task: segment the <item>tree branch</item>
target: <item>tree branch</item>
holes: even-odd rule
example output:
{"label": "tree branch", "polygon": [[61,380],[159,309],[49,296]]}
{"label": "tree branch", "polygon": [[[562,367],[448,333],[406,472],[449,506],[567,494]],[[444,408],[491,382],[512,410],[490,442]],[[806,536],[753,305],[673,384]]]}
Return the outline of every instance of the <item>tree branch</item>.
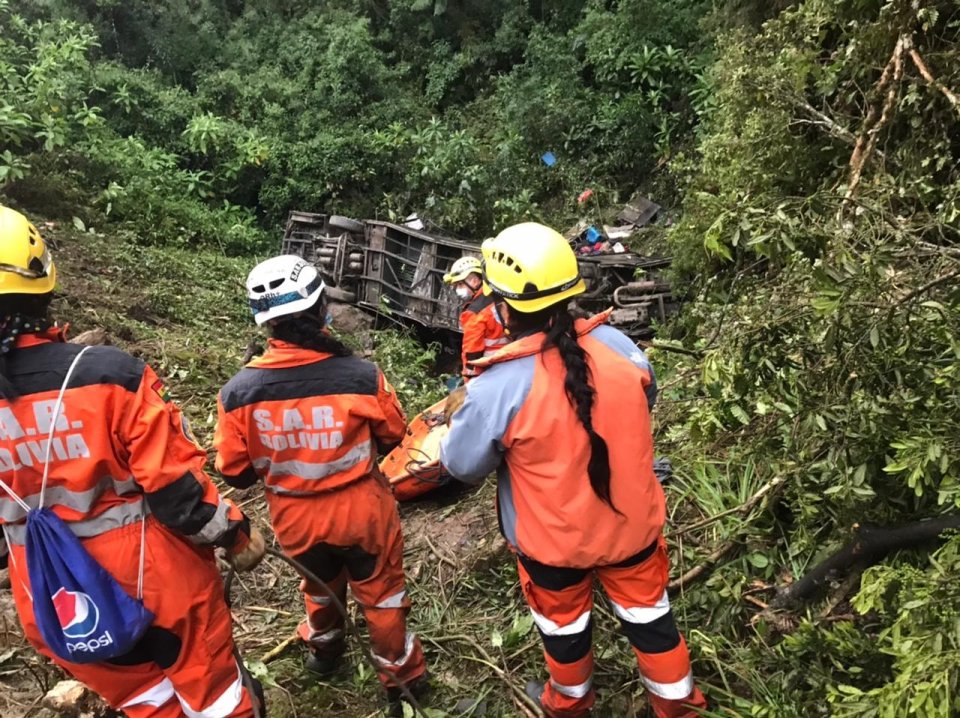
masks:
{"label": "tree branch", "polygon": [[794,105],[799,109],[808,115],[811,119],[806,122],[825,129],[828,134],[854,147],[857,141],[853,133],[838,123],[828,115],[821,111],[815,108],[805,100],[794,100]]}
{"label": "tree branch", "polygon": [[700,564],[689,570],[679,577],[668,583],[668,591],[673,591],[687,586],[698,579],[712,568],[715,564],[736,546],[736,540],[730,540],[722,545],[714,551]]}
{"label": "tree branch", "polygon": [[960,529],[960,515],[952,515],[895,527],[882,527],[854,526],[855,536],[846,546],[819,564],[798,581],[780,589],[770,605],[770,610],[783,609],[809,598],[832,577],[846,574],[853,568],[861,570],[879,562],[892,551],[914,547],[936,540],[945,530]]}
{"label": "tree branch", "polygon": [[943,94],[959,113],[960,111],[960,97],[948,88],[937,81],[914,46],[912,37],[906,37],[905,46],[911,59],[926,82]]}
{"label": "tree branch", "polygon": [[[780,488],[786,482],[786,477],[776,477],[765,484],[745,502],[739,506],[735,507],[666,534],[665,538],[669,539],[681,536],[688,532],[711,524],[727,516],[735,514],[746,516],[768,495],[775,490]],[[707,574],[717,562],[737,546],[737,536],[730,539],[717,548],[702,562],[668,584],[668,590],[674,590],[684,588]]]}
{"label": "tree branch", "polygon": [[642,340],[637,343],[642,349],[647,349],[651,348],[685,355],[697,358],[702,358],[705,353],[701,350],[688,349],[684,347],[657,341]]}
{"label": "tree branch", "polygon": [[918,296],[922,295],[931,289],[940,284],[947,282],[960,276],[960,269],[941,276],[931,281],[917,289],[909,293],[895,303],[894,307],[902,306]]}
{"label": "tree branch", "polygon": [[900,81],[903,71],[902,55],[907,41],[907,35],[901,35],[896,42],[893,52],[874,89],[878,95],[887,93],[881,110],[876,104],[871,105],[864,120],[861,131],[857,137],[853,152],[849,161],[848,185],[841,208],[841,216],[852,199],[856,196],[862,177],[864,167],[874,153],[880,131],[888,121],[895,102]]}
{"label": "tree branch", "polygon": [[780,487],[785,481],[787,477],[776,477],[765,484],[744,503],[697,522],[679,528],[666,534],[665,538],[670,539],[714,523],[720,519],[733,514],[745,516],[770,492]]}

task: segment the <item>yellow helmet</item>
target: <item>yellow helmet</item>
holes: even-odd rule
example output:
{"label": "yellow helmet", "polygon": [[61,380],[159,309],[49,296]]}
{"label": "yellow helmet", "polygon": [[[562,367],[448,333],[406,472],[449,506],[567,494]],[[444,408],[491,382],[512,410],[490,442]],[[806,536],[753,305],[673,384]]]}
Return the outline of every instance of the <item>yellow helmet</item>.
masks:
{"label": "yellow helmet", "polygon": [[51,256],[44,241],[35,226],[22,214],[8,207],[0,206],[0,294],[42,294],[52,292],[56,283],[56,270]]}
{"label": "yellow helmet", "polygon": [[523,313],[534,313],[584,292],[586,287],[580,273],[576,255],[564,237],[555,230],[538,223],[523,223],[506,228],[495,237],[484,242],[481,249],[484,260],[484,294],[496,293],[503,296],[508,305]]}
{"label": "yellow helmet", "polygon": [[453,284],[464,281],[471,273],[482,274],[482,264],[480,260],[472,256],[463,256],[454,262],[449,273],[444,275],[443,281],[448,284]]}

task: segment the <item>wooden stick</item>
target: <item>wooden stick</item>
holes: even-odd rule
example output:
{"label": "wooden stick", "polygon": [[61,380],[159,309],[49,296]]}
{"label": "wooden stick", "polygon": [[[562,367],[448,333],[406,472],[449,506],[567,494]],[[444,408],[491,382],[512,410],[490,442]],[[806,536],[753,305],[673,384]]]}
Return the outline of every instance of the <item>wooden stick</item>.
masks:
{"label": "wooden stick", "polygon": [[766,483],[745,502],[739,506],[726,510],[715,515],[665,534],[665,538],[670,539],[693,530],[698,529],[716,522],[720,519],[733,514],[738,514],[745,516],[769,493],[780,486],[785,482],[786,477],[776,477]]}
{"label": "wooden stick", "polygon": [[458,634],[439,637],[434,639],[424,638],[433,643],[437,643],[447,640],[457,641],[469,644],[480,654],[480,658],[468,655],[461,657],[486,665],[494,671],[519,699],[522,705],[520,706],[528,716],[535,718],[542,714],[539,707],[526,693],[523,689],[513,683],[510,679],[510,675],[494,662],[492,658],[480,644],[472,637],[465,635]]}
{"label": "wooden stick", "polygon": [[299,634],[295,631],[292,635],[285,639],[275,647],[263,655],[260,660],[265,664],[271,662],[277,658],[299,639]]}
{"label": "wooden stick", "polygon": [[696,566],[668,584],[668,590],[671,591],[681,588],[685,588],[688,584],[696,580],[713,567],[713,565],[736,546],[736,540],[730,540],[722,545],[708,556],[704,562]]}
{"label": "wooden stick", "polygon": [[934,77],[914,46],[912,37],[906,37],[906,44],[908,53],[921,75],[928,84],[942,93],[954,107],[960,113],[960,97],[948,88],[937,81]]}
{"label": "wooden stick", "polygon": [[461,567],[452,559],[440,551],[432,542],[427,534],[423,534],[423,538],[424,538],[429,547],[438,558],[438,559],[447,564],[457,572]]}

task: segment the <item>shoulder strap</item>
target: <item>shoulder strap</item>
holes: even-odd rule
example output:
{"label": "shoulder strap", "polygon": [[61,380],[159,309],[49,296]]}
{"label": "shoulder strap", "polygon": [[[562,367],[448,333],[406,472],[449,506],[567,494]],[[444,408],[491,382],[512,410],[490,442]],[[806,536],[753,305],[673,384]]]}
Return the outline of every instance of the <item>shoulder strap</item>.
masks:
{"label": "shoulder strap", "polygon": [[48,435],[44,463],[44,470],[42,478],[40,495],[38,508],[42,508],[44,504],[45,491],[49,473],[52,442],[56,427],[62,407],[63,398],[73,373],[83,354],[90,349],[90,346],[85,346],[75,357],[69,367],[62,385],[59,392],[52,414],[50,428]]}

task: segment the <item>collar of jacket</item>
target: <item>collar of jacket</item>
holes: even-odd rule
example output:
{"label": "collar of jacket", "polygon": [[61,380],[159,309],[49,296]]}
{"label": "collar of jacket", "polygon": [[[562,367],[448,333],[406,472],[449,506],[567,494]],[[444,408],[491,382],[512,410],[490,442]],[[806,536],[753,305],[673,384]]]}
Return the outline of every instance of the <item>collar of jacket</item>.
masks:
{"label": "collar of jacket", "polygon": [[[495,364],[537,354],[542,351],[543,345],[544,331],[526,335],[506,345],[499,351],[491,356],[474,361],[470,364],[477,367],[485,367]],[[575,327],[578,336],[584,336],[603,324],[607,322],[613,310],[611,308],[589,318],[576,320]]]}
{"label": "collar of jacket", "polygon": [[67,341],[66,336],[70,324],[66,324],[63,326],[55,326],[43,332],[23,334],[17,337],[15,344],[15,348],[23,348],[35,346],[48,343],[63,343]]}
{"label": "collar of jacket", "polygon": [[294,367],[317,362],[330,358],[331,354],[308,349],[289,342],[270,338],[268,342],[268,347],[264,354],[250,361],[247,366],[253,368],[270,368],[277,369]]}

